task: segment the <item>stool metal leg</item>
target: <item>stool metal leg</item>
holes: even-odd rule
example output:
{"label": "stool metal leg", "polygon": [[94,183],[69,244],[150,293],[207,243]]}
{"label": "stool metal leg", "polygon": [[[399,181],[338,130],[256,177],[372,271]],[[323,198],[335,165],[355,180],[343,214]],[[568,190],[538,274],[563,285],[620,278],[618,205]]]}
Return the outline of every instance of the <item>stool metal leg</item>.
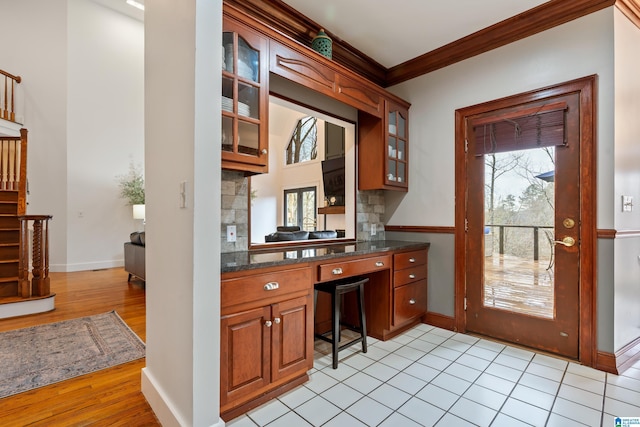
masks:
{"label": "stool metal leg", "polygon": [[332,360],[333,369],[337,369],[338,365],[339,339],[340,340],[340,305],[341,300],[340,295],[337,295],[335,291],[332,295],[332,320],[333,324],[332,341],[332,352],[333,362]]}
{"label": "stool metal leg", "polygon": [[366,324],[366,318],[364,308],[364,288],[362,284],[357,288],[358,300],[358,308],[360,316],[360,327],[361,325],[360,331],[362,338],[362,349],[363,353],[367,353],[367,344],[366,337],[367,339]]}

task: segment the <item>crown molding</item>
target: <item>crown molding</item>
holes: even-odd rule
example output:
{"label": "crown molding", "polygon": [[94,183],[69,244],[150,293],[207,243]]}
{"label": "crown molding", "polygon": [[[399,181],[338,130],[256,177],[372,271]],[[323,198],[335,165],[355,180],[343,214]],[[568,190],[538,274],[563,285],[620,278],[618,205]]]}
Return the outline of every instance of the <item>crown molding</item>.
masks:
{"label": "crown molding", "polygon": [[[327,33],[333,40],[333,60],[377,84],[383,87],[394,85],[517,41],[608,7],[615,5],[633,22],[640,28],[640,0],[551,0],[537,7],[512,17],[465,37],[388,69],[335,35]],[[307,17],[280,0],[224,0],[225,3],[232,5],[269,26],[278,32],[306,46],[310,46],[313,38],[323,26]]]}
{"label": "crown molding", "polygon": [[629,19],[640,29],[640,0],[616,0],[616,7]]}
{"label": "crown molding", "polygon": [[470,35],[393,67],[388,70],[386,81],[387,86],[394,85],[453,64],[541,32],[613,5],[615,0],[552,0],[537,7],[514,16]]}

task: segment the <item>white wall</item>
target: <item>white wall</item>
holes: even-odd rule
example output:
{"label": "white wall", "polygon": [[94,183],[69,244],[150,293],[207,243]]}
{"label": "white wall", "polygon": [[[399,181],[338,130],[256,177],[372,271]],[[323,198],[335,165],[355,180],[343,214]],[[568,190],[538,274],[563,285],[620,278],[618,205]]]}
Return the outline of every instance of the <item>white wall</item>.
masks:
{"label": "white wall", "polygon": [[26,0],[0,2],[0,15],[8,18],[3,20],[3,33],[10,36],[11,42],[0,44],[0,55],[3,69],[22,77],[21,90],[23,94],[24,125],[28,130],[28,168],[29,190],[27,214],[53,214],[50,226],[50,271],[70,271],[119,266],[123,264],[123,245],[130,233],[140,227],[132,220],[131,209],[118,195],[116,176],[128,172],[130,161],[143,166],[143,77],[143,23],[88,0],[54,0],[48,1]]}
{"label": "white wall", "polygon": [[[614,15],[615,29],[615,189],[614,196],[615,230],[640,230],[640,126],[638,120],[640,116],[640,82],[637,77],[640,66],[640,57],[637,50],[640,45],[640,30],[617,9]],[[614,347],[616,351],[640,337],[640,237],[625,238],[621,237],[614,240],[615,265],[614,270],[614,290],[615,294],[614,309],[615,320],[614,337]],[[622,212],[621,195],[633,196],[634,205],[632,212]]]}
{"label": "white wall", "polygon": [[2,31],[5,39],[0,45],[1,68],[9,72],[22,77],[21,90],[24,96],[24,125],[29,130],[28,141],[28,177],[29,189],[27,214],[50,214],[54,216],[50,224],[50,264],[55,265],[65,265],[67,261],[67,127],[67,0],[50,0],[45,2],[37,0],[0,1],[0,14],[3,18]]}
{"label": "white wall", "polygon": [[[222,0],[155,0],[146,3],[145,18],[145,146],[147,233],[146,259],[147,263],[147,355],[142,377],[143,393],[163,425],[202,426],[225,425],[219,418],[220,244],[219,234],[221,201],[220,150],[221,126],[220,103],[221,97],[219,79],[212,77],[211,70],[221,70]],[[180,207],[179,188],[184,180],[187,188],[186,206]]]}
{"label": "white wall", "polygon": [[67,159],[68,197],[67,202],[68,248],[66,265],[55,265],[57,269],[69,271],[114,267],[122,265],[124,242],[128,240],[130,233],[142,227],[132,219],[132,208],[120,197],[116,176],[127,174],[131,163],[144,168],[144,26],[142,22],[88,0],[68,0],[68,26]]}

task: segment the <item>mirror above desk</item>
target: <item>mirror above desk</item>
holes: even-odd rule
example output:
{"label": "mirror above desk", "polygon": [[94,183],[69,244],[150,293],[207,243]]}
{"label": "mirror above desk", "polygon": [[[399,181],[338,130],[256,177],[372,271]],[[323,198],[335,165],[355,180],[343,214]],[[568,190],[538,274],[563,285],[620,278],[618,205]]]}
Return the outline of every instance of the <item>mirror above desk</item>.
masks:
{"label": "mirror above desk", "polygon": [[307,240],[315,242],[338,239],[351,240],[356,238],[355,124],[272,95],[269,100],[269,173],[251,176],[249,182],[250,249],[275,244],[297,244]]}

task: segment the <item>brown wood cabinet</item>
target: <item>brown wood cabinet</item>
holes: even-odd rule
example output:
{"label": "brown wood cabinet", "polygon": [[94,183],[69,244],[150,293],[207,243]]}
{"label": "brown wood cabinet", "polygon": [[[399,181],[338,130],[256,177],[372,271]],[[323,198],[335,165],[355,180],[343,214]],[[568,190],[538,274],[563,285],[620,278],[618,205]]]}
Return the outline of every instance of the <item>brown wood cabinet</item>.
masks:
{"label": "brown wood cabinet", "polygon": [[247,174],[264,173],[268,170],[268,39],[241,22],[235,17],[224,13],[223,24],[222,108],[222,135],[221,139],[222,157],[222,168],[242,171]]}
{"label": "brown wood cabinet", "polygon": [[221,413],[224,418],[230,418],[257,405],[273,393],[283,388],[292,386],[307,380],[307,371],[313,367],[313,301],[310,293],[312,289],[311,267],[255,270],[250,274],[223,275],[221,286],[222,305],[221,330],[221,398]]}
{"label": "brown wood cabinet", "polygon": [[393,322],[394,329],[400,327],[408,323],[414,322],[421,318],[427,312],[427,249],[394,254],[394,261]]}
{"label": "brown wood cabinet", "polygon": [[360,165],[368,165],[358,169],[358,186],[360,190],[372,190],[381,189],[408,192],[409,167],[408,104],[390,100],[385,100],[384,114],[382,118],[375,117],[362,111],[359,112],[359,136],[358,161]]}
{"label": "brown wood cabinet", "polygon": [[359,109],[359,162],[368,166],[359,170],[359,186],[360,190],[379,189],[408,191],[408,111],[410,104],[361,76],[277,31],[266,24],[248,15],[231,5],[223,3],[223,40],[224,56],[222,76],[223,85],[222,164],[223,169],[241,170],[248,174],[268,172],[268,101],[270,72]]}

